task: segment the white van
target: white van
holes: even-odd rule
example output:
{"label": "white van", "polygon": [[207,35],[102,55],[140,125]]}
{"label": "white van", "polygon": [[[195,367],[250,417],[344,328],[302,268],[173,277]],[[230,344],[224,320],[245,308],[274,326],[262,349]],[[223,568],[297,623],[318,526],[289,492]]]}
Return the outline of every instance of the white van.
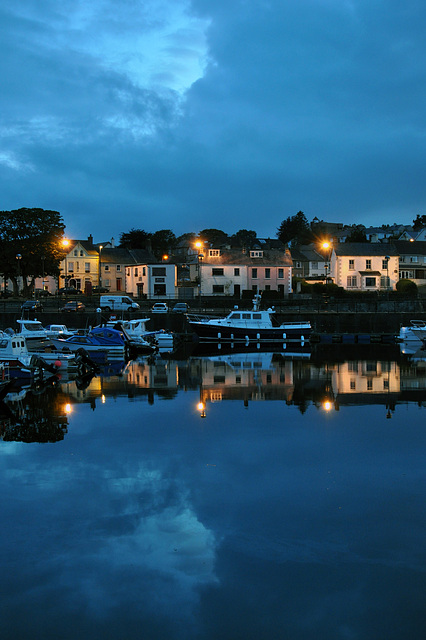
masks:
{"label": "white van", "polygon": [[140,308],[139,304],[133,301],[129,296],[121,295],[104,295],[100,297],[100,306],[101,310],[106,312],[115,311],[132,311],[136,310]]}

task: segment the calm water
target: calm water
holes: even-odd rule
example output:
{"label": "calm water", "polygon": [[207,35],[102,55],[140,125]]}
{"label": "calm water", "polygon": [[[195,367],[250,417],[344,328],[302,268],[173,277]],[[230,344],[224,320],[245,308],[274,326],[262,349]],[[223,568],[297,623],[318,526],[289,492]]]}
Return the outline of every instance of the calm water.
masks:
{"label": "calm water", "polygon": [[366,360],[312,363],[308,360],[272,360],[269,355],[236,356],[230,358],[132,363],[121,376],[100,376],[87,383],[67,382],[38,395],[28,394],[2,405],[0,459],[2,529],[0,534],[2,639],[174,639],[405,640],[425,637],[425,510],[426,374],[423,366],[395,360]]}

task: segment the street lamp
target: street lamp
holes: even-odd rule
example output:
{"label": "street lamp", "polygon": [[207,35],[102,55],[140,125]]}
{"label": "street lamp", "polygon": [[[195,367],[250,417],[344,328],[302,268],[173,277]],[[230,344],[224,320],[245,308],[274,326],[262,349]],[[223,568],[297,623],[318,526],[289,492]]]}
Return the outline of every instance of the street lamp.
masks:
{"label": "street lamp", "polygon": [[327,241],[326,241],[321,244],[321,248],[325,251],[327,252],[325,266],[325,284],[329,283],[328,282],[328,271],[330,267],[329,262],[330,262],[331,254],[331,243]]}
{"label": "street lamp", "polygon": [[101,254],[103,247],[103,245],[99,245],[99,272],[98,277],[99,291],[101,287],[102,286],[101,269]]}
{"label": "street lamp", "polygon": [[199,305],[201,308],[201,263],[204,256],[201,252],[202,246],[202,242],[198,241],[194,244],[198,251],[198,291]]}
{"label": "street lamp", "polygon": [[17,282],[18,292],[18,297],[20,294],[20,288],[19,283],[21,279],[21,263],[22,255],[18,253],[16,256],[18,267],[18,278]]}
{"label": "street lamp", "polygon": [[67,286],[67,259],[68,247],[70,243],[68,239],[64,238],[62,241],[62,245],[65,251],[64,260],[64,283],[65,289]]}
{"label": "street lamp", "polygon": [[389,291],[390,287],[389,274],[389,264],[390,256],[385,256],[386,264],[387,275],[386,286],[387,291]]}

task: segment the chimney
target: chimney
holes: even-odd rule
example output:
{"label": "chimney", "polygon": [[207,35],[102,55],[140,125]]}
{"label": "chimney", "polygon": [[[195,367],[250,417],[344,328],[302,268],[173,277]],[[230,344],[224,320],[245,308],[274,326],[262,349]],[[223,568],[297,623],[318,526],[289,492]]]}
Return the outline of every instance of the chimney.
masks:
{"label": "chimney", "polygon": [[113,237],[111,239],[111,248],[115,248],[115,241]]}
{"label": "chimney", "polygon": [[88,237],[88,242],[92,247],[93,245],[93,237],[94,236],[90,235]]}

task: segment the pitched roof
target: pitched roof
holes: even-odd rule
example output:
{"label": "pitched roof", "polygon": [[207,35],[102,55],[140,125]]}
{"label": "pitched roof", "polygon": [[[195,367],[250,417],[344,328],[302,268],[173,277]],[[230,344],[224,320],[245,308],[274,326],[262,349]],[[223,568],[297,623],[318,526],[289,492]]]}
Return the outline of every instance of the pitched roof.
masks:
{"label": "pitched roof", "polygon": [[419,255],[426,256],[426,241],[414,241],[414,242],[402,240],[397,240],[392,243],[395,247],[399,254]]}
{"label": "pitched roof", "polygon": [[340,243],[334,247],[335,256],[387,256],[385,255],[394,256],[399,255],[397,249],[392,244],[384,243]]}

